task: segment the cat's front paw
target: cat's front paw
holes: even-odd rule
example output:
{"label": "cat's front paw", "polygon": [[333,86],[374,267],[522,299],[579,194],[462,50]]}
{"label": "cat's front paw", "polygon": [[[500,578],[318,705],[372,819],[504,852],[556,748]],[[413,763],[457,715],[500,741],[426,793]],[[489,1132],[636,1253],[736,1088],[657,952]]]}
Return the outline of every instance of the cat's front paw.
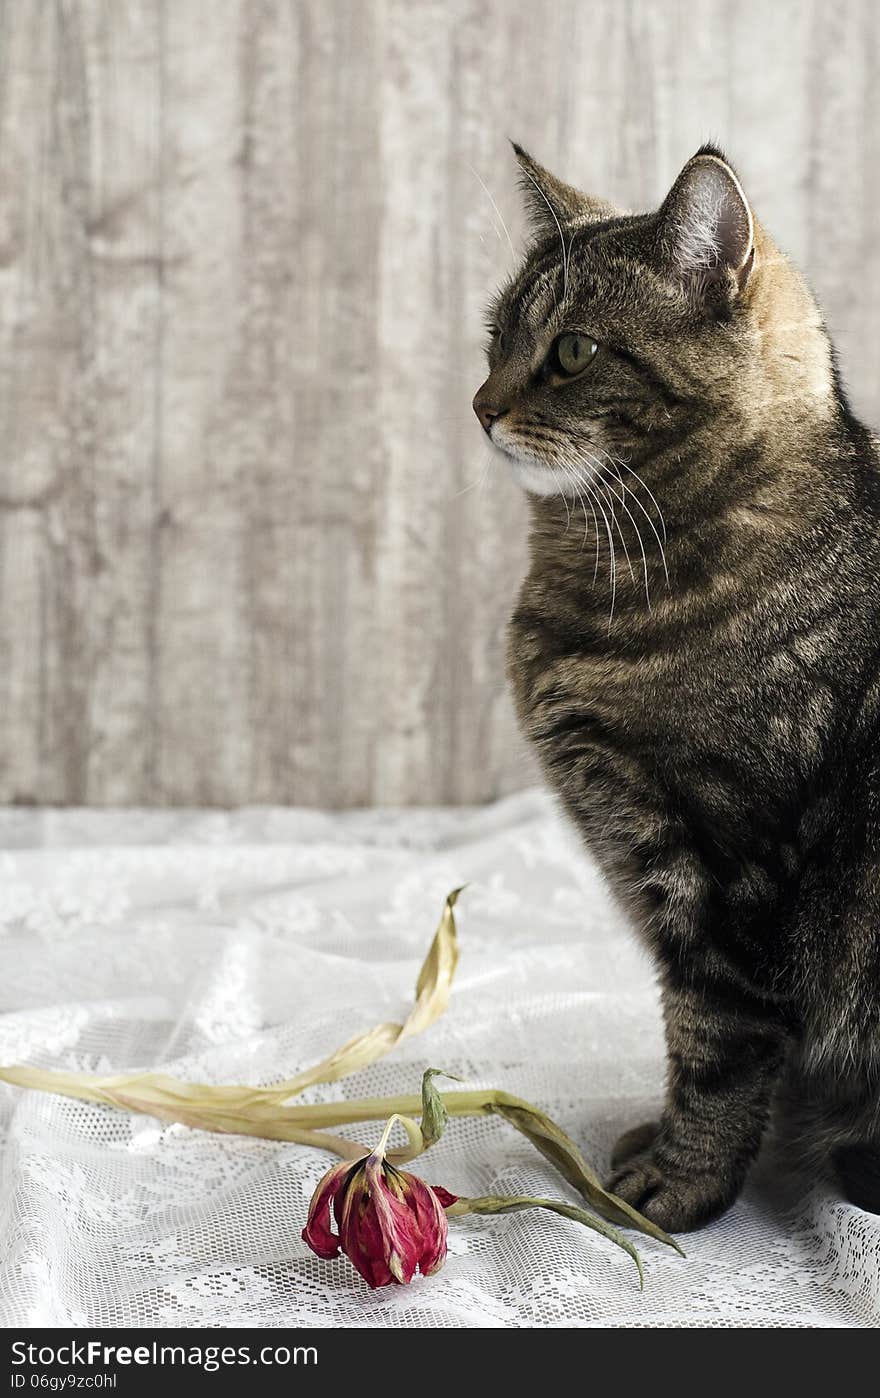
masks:
{"label": "cat's front paw", "polygon": [[736,1196],[739,1181],[732,1182],[724,1170],[709,1169],[687,1174],[680,1173],[656,1151],[657,1125],[651,1123],[625,1134],[618,1143],[612,1156],[612,1170],[605,1188],[624,1200],[665,1231],[672,1233],[690,1231],[703,1225],[726,1210]]}
{"label": "cat's front paw", "polygon": [[625,1132],[617,1139],[611,1154],[611,1168],[615,1170],[636,1155],[648,1152],[655,1140],[660,1128],[659,1121],[651,1121],[642,1124]]}

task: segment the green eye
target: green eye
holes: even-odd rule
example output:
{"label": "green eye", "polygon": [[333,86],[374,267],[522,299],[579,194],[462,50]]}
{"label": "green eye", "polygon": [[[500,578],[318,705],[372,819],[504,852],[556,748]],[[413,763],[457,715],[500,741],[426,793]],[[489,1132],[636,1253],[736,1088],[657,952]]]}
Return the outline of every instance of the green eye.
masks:
{"label": "green eye", "polygon": [[587,368],[598,350],[598,345],[593,339],[584,334],[569,332],[560,336],[554,344],[550,357],[551,366],[567,376],[577,375]]}

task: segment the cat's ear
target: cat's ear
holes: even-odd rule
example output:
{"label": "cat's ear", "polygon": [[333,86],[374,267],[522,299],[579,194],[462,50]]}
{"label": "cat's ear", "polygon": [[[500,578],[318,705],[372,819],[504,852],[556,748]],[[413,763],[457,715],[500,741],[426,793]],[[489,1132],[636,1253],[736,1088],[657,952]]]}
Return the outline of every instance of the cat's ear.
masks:
{"label": "cat's ear", "polygon": [[620,216],[621,212],[608,202],[591,198],[557,178],[537,162],[519,144],[511,143],[521,171],[521,184],[532,229],[539,234],[558,232],[558,225],[603,221]]}
{"label": "cat's ear", "polygon": [[660,210],[659,233],[662,255],[697,300],[730,300],[744,288],[754,265],[754,224],[750,207],[736,174],[718,149],[709,145],[702,148],[683,168]]}

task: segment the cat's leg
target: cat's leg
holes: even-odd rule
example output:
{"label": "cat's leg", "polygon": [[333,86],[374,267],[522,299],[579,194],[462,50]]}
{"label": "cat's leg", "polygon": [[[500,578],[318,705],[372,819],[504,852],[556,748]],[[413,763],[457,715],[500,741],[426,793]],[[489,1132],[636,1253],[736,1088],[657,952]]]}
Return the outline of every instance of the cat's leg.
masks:
{"label": "cat's leg", "polygon": [[869,819],[846,826],[837,844],[824,849],[804,882],[798,911],[800,995],[803,1031],[782,1087],[779,1100],[780,1139],[791,1162],[810,1181],[834,1178],[844,1197],[864,1210],[880,1214],[880,893],[876,872],[880,865],[880,800],[869,787]]}
{"label": "cat's leg", "polygon": [[845,1196],[851,1203],[868,1212],[880,1214],[880,1139],[872,1141],[855,1142],[838,1148],[832,1155],[832,1160]]}
{"label": "cat's leg", "polygon": [[616,1142],[611,1155],[611,1167],[615,1170],[626,1161],[646,1151],[653,1144],[660,1127],[659,1121],[651,1121],[642,1124],[623,1133]]}
{"label": "cat's leg", "polygon": [[838,1071],[827,1065],[822,1073],[812,1072],[800,1061],[787,1076],[779,1104],[780,1135],[786,1154],[794,1165],[812,1182],[819,1178],[833,1176],[846,1200],[867,1211],[880,1214],[880,1084],[874,1063],[863,1066],[862,1074],[855,1073],[851,1065]]}
{"label": "cat's leg", "polygon": [[595,738],[587,722],[559,716],[554,729],[552,707],[542,729],[533,721],[532,734],[554,744],[544,758],[567,807],[656,960],[662,979],[668,1062],[667,1100],[655,1135],[647,1127],[626,1135],[616,1152],[609,1187],[664,1228],[676,1231],[695,1228],[731,1204],[757,1151],[767,1118],[771,1093],[786,1050],[779,1001],[763,991],[767,957],[780,918],[780,889],[765,869],[747,821],[719,837],[711,814],[691,802],[687,820],[654,773],[630,754],[619,752],[601,730]]}
{"label": "cat's leg", "polygon": [[758,1149],[767,1122],[771,1094],[785,1057],[786,1041],[775,1005],[730,981],[705,980],[700,987],[695,980],[687,985],[665,985],[664,1003],[668,1057],[667,1097],[660,1122],[626,1133],[615,1150],[608,1187],[669,1232],[694,1229],[728,1208],[740,1190],[747,1170]]}

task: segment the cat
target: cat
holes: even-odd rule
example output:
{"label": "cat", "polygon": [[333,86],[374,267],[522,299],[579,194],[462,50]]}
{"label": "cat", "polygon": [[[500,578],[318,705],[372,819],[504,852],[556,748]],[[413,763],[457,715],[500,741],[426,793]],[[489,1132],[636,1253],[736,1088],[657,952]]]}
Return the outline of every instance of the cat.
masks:
{"label": "cat", "polygon": [[560,181],[515,146],[535,237],[522,266],[492,305],[487,379],[473,399],[477,418],[531,501],[530,565],[510,624],[508,670],[519,718],[549,781],[656,961],[669,1059],[661,1120],[629,1130],[614,1150],[608,1186],[667,1231],[692,1230],[724,1211],[738,1195],[775,1105],[787,1102],[793,1143],[833,1163],[848,1199],[880,1212],[880,459],[877,442],[850,410],[822,316],[804,280],[756,220],[736,172],[719,148],[707,144],[684,166],[658,211],[633,217]]}

